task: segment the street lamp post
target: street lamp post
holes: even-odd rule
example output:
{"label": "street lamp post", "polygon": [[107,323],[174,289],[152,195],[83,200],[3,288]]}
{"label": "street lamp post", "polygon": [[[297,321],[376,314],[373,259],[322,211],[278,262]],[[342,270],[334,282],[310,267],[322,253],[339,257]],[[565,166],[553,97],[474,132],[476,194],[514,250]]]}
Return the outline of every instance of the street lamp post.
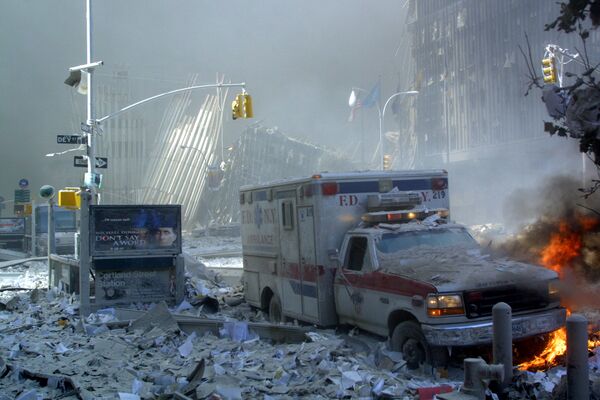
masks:
{"label": "street lamp post", "polygon": [[189,150],[193,150],[199,153],[201,157],[203,163],[205,163],[208,167],[208,160],[205,155],[203,151],[201,149],[191,146],[183,145],[179,145],[180,149],[184,150],[189,149]]}
{"label": "street lamp post", "polygon": [[394,98],[401,95],[415,95],[419,93],[418,91],[405,91],[403,92],[398,92],[390,96],[385,103],[382,109],[378,107],[379,115],[379,146],[378,144],[379,151],[380,167],[383,171],[383,163],[384,165],[383,156],[383,145],[382,141],[383,137],[383,121],[385,114],[386,109],[390,101]]}
{"label": "street lamp post", "polygon": [[96,173],[94,144],[95,134],[101,123],[137,106],[156,99],[186,91],[207,88],[240,87],[245,88],[245,83],[222,83],[192,86],[174,90],[156,95],[137,102],[105,116],[100,118],[95,117],[93,82],[93,73],[95,68],[103,64],[102,61],[93,62],[92,41],[92,11],[91,4],[92,0],[86,0],[86,64],[69,68],[71,75],[83,72],[87,77],[87,117],[86,124],[82,124],[82,129],[87,137],[86,155],[87,159],[87,170],[84,181],[85,190],[81,190],[80,245],[79,272],[80,300],[80,315],[85,316],[90,311],[89,296],[89,274],[91,259],[89,237],[89,205],[96,203],[96,192],[101,179]]}

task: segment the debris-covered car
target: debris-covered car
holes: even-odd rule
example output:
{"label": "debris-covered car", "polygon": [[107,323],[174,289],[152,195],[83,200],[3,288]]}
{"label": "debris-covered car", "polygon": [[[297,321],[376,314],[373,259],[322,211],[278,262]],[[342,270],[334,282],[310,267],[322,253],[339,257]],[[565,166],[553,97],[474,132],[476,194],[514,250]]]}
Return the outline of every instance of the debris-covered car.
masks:
{"label": "debris-covered car", "polygon": [[291,318],[326,326],[348,323],[377,334],[390,337],[392,349],[403,351],[406,360],[414,367],[422,362],[443,363],[448,356],[448,347],[492,343],[492,306],[501,301],[512,306],[513,338],[523,338],[553,331],[564,325],[565,311],[560,305],[557,274],[541,267],[505,260],[494,260],[481,252],[477,243],[463,226],[449,222],[449,200],[447,171],[441,170],[428,171],[394,171],[327,174],[251,187],[243,187],[240,193],[245,296],[249,304],[269,310],[271,320],[280,321]]}

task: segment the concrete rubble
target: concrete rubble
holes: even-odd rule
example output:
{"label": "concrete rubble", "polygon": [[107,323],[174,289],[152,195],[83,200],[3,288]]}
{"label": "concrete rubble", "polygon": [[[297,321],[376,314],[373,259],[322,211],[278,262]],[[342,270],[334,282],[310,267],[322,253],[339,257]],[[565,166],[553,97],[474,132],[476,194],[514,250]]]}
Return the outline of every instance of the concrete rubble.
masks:
{"label": "concrete rubble", "polygon": [[[262,338],[251,329],[252,324],[265,324],[262,313],[252,310],[244,303],[231,306],[224,300],[239,295],[239,289],[220,287],[218,283],[207,279],[194,278],[190,275],[187,280],[187,305],[168,308],[164,303],[138,308],[138,318],[124,323],[117,318],[121,314],[119,309],[99,310],[82,320],[77,316],[78,303],[76,298],[57,291],[42,289],[47,282],[36,280],[38,289],[2,293],[4,303],[12,304],[11,310],[0,311],[0,357],[5,368],[0,371],[0,399],[76,398],[89,399],[141,399],[162,398],[221,399],[364,398],[414,398],[419,388],[436,386],[443,382],[455,388],[459,382],[433,378],[431,373],[407,371],[400,353],[388,352],[385,343],[337,334],[332,331],[282,325],[281,329],[304,329],[304,341],[285,343]],[[222,328],[216,333],[187,333],[178,325],[191,324],[195,320],[206,321],[207,316],[222,320]],[[208,314],[203,305],[191,305],[197,296],[211,296],[218,300],[219,310]],[[31,268],[44,271],[44,262]]]}
{"label": "concrete rubble", "polygon": [[[47,291],[47,264],[42,261],[33,261],[1,269],[14,279],[2,279],[0,287],[22,287],[28,290],[0,290],[0,399],[152,399],[293,399],[297,398],[416,399],[432,398],[433,394],[459,388],[463,379],[462,362],[454,360],[449,370],[432,371],[429,366],[416,371],[407,370],[401,354],[387,350],[387,342],[355,330],[348,332],[318,329],[293,323],[271,326],[261,311],[250,308],[244,301],[241,286],[230,286],[208,265],[189,255],[186,264],[186,296],[182,303],[169,307],[165,304],[131,305],[126,309],[103,309],[91,314],[82,320],[78,317],[78,298],[53,290]],[[546,372],[516,371],[506,394],[507,399],[558,399],[565,390],[565,367],[555,367]],[[591,394],[599,399],[600,351],[590,359]],[[196,246],[186,246],[186,251],[193,252]]]}

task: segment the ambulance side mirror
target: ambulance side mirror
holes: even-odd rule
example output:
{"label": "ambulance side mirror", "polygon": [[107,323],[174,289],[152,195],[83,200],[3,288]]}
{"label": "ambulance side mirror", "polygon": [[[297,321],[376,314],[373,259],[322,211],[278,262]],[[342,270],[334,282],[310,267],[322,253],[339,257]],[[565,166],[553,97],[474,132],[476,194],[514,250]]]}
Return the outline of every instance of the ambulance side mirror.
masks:
{"label": "ambulance side mirror", "polygon": [[341,263],[339,255],[339,250],[337,249],[329,249],[327,253],[328,255],[328,257],[331,262],[331,264],[337,267],[341,265]]}

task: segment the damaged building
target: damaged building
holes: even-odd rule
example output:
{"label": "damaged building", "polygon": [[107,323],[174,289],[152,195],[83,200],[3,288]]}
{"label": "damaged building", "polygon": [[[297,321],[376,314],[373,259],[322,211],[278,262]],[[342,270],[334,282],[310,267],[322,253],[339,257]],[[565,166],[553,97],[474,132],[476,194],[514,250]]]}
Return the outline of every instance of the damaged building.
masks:
{"label": "damaged building", "polygon": [[198,215],[198,223],[204,225],[210,222],[218,224],[225,224],[233,222],[239,222],[239,188],[244,185],[254,184],[292,177],[309,176],[316,172],[327,171],[331,172],[348,171],[356,168],[352,162],[329,149],[289,137],[276,128],[269,128],[256,124],[243,131],[236,143],[230,149],[230,153],[223,172],[223,180],[219,187],[206,193],[208,207],[205,215]]}
{"label": "damaged building", "polygon": [[[521,176],[523,186],[529,184],[525,179],[538,180],[543,173],[569,171],[582,174],[582,160],[575,157],[566,162],[562,156],[567,146],[576,147],[575,141],[568,142],[561,138],[551,138],[544,131],[543,122],[550,119],[540,98],[541,92],[535,89],[525,96],[530,79],[519,44],[527,54],[527,35],[537,75],[541,76],[541,61],[546,45],[552,43],[574,51],[582,45],[576,34],[557,36],[555,32],[544,31],[544,26],[554,20],[559,10],[557,6],[544,0],[519,1],[435,0],[410,0],[407,19],[412,64],[408,70],[415,72],[411,87],[420,92],[415,100],[416,116],[412,121],[415,143],[415,168],[441,167],[449,170],[453,188],[452,205],[456,217],[466,222],[477,223],[498,220],[506,189],[515,185],[514,176]],[[590,43],[598,43],[598,32],[591,32]],[[484,191],[471,182],[489,182]],[[407,122],[406,115],[396,115],[399,124]],[[525,178],[521,171],[533,172]],[[483,210],[478,204],[490,204]]]}

